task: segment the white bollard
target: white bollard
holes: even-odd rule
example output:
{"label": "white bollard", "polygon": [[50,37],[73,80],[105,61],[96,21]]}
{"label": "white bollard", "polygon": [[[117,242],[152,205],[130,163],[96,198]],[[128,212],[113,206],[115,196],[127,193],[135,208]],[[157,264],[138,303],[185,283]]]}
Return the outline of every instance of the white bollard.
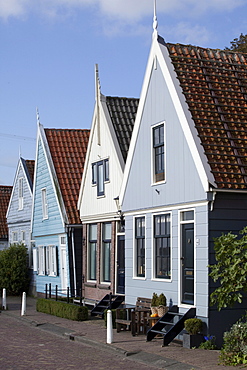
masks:
{"label": "white bollard", "polygon": [[27,293],[23,292],[22,299],[22,303],[21,316],[27,315],[26,314],[26,294]]}
{"label": "white bollard", "polygon": [[113,335],[112,318],[112,312],[111,310],[107,310],[107,344],[111,344],[113,341]]}
{"label": "white bollard", "polygon": [[3,288],[2,303],[2,309],[5,310],[7,309],[6,296],[6,290],[7,289]]}

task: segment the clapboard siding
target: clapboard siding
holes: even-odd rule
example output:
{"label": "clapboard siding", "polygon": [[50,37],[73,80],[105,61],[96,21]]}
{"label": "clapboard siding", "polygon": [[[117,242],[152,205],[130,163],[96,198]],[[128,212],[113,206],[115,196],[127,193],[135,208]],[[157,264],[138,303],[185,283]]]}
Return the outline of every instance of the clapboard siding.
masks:
{"label": "clapboard siding", "polygon": [[[41,142],[39,140],[37,161],[36,176],[36,180],[34,196],[34,202],[33,225],[33,234],[34,238],[44,235],[50,235],[64,232],[64,226],[61,217],[61,215],[51,178],[51,176]],[[47,196],[48,212],[48,219],[43,219],[42,208],[42,203],[41,190],[46,187]]]}
{"label": "clapboard siding", "polygon": [[[158,63],[157,70],[153,70],[150,81],[138,135],[133,156],[123,203],[123,210],[128,211],[136,209],[142,209],[164,205],[202,200],[206,197],[197,169],[180,123],[169,92],[160,68]],[[152,185],[152,126],[164,121],[165,127],[166,183]]]}

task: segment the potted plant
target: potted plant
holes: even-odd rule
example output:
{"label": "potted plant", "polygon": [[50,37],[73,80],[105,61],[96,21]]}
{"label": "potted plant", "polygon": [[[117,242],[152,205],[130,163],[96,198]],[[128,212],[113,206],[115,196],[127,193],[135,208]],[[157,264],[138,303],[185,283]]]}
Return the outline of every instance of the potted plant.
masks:
{"label": "potted plant", "polygon": [[161,317],[168,311],[167,302],[166,296],[162,293],[161,293],[158,298],[158,316]]}
{"label": "potted plant", "polygon": [[151,311],[152,315],[156,315],[157,314],[158,316],[158,297],[157,293],[154,292],[152,296],[151,303]]}
{"label": "potted plant", "polygon": [[183,347],[188,348],[198,348],[203,341],[203,337],[202,333],[203,327],[203,323],[201,319],[195,318],[192,318],[185,320],[184,324],[185,330],[188,332],[183,334]]}

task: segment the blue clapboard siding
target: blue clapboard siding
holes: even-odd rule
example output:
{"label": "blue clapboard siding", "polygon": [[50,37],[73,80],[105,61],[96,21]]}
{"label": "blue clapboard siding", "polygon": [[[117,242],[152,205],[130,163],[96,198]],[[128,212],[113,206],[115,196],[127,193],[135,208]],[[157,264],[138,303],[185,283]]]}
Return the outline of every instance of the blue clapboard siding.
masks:
{"label": "blue clapboard siding", "polygon": [[[60,271],[61,267],[61,259],[59,245],[59,234],[63,234],[65,231],[65,227],[61,215],[52,180],[51,175],[41,141],[39,141],[38,145],[35,189],[34,190],[34,200],[33,223],[33,227],[32,231],[36,247],[41,246],[54,245],[58,247],[58,277],[37,275],[36,278],[36,288],[38,293],[44,293],[45,285],[51,283],[53,288],[55,289],[55,285],[58,285],[58,288],[61,289],[61,275]],[[48,219],[43,219],[42,206],[42,199],[41,192],[42,188],[46,188],[48,211]],[[69,280],[69,271],[67,265],[68,277]]]}

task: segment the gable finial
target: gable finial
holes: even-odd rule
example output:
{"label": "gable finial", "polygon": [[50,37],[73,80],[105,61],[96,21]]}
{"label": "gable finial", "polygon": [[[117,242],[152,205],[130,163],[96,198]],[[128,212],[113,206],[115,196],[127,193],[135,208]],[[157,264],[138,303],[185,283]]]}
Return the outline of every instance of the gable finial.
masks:
{"label": "gable finial", "polygon": [[40,118],[38,109],[36,106],[36,113],[37,125],[41,124],[40,123]]}
{"label": "gable finial", "polygon": [[154,0],[154,10],[153,25],[153,37],[156,37],[157,39],[158,35],[158,30],[157,32],[158,24],[156,12],[156,0]]}
{"label": "gable finial", "polygon": [[101,89],[99,77],[98,63],[97,65],[96,63],[95,68],[95,90],[96,100],[97,118],[97,129],[98,145],[101,145],[100,128],[100,109],[99,104],[100,106]]}

